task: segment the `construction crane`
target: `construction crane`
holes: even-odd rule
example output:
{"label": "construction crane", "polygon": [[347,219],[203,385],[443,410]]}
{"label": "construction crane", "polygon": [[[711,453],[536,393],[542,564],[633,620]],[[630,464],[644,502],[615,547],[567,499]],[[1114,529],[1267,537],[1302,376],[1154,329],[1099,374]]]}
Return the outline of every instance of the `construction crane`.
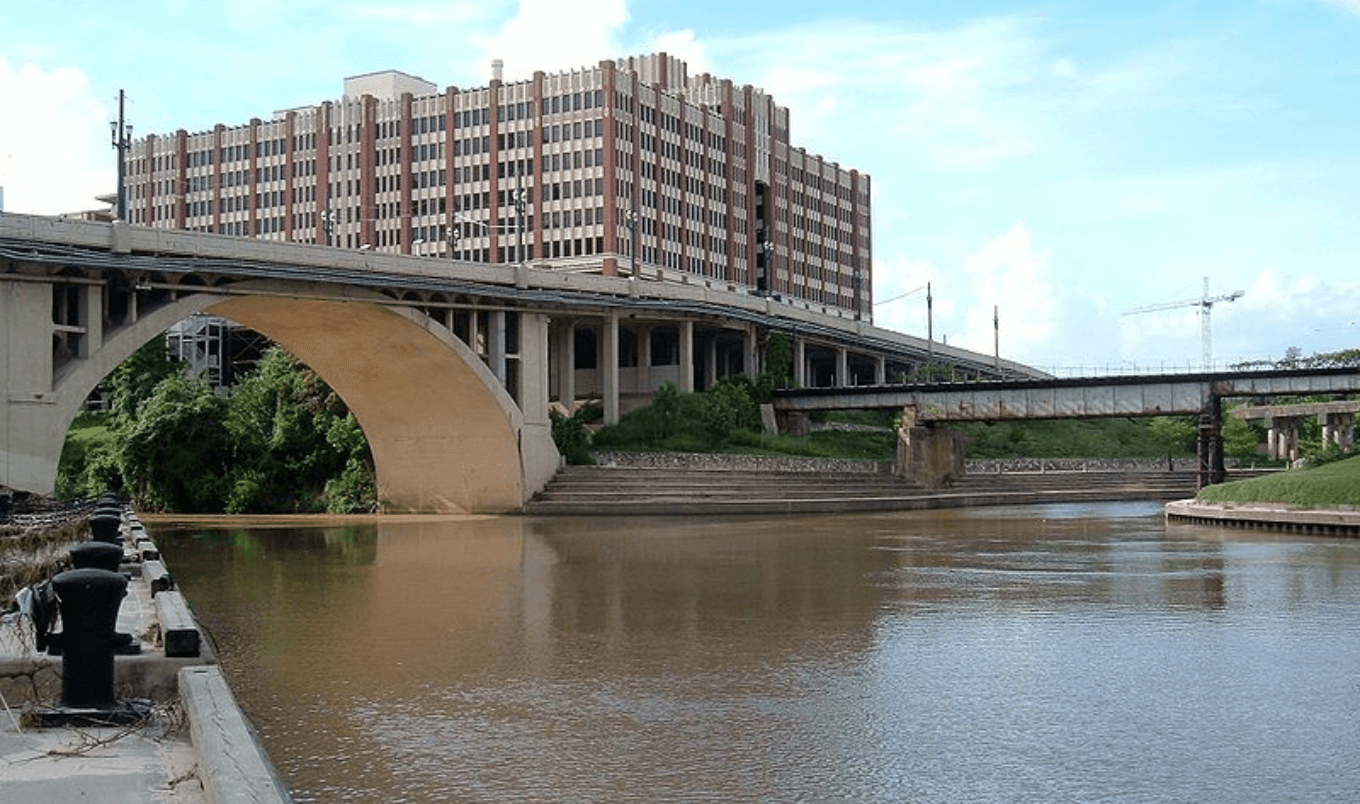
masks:
{"label": "construction crane", "polygon": [[1244,295],[1244,291],[1239,290],[1229,293],[1211,297],[1209,293],[1209,280],[1205,276],[1203,295],[1198,299],[1152,305],[1138,308],[1124,312],[1125,315],[1138,314],[1187,307],[1199,307],[1202,326],[1203,367],[1206,371],[1212,367],[1212,358],[1210,312],[1214,303],[1235,301]]}

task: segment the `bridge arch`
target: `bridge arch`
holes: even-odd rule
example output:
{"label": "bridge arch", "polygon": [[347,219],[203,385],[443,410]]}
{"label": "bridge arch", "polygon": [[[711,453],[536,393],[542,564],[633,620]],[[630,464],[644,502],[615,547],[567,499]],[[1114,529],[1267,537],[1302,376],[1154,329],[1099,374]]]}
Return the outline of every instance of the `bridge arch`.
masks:
{"label": "bridge arch", "polygon": [[554,472],[559,458],[545,422],[531,422],[479,357],[450,331],[418,310],[393,304],[380,294],[361,294],[339,301],[305,297],[260,283],[234,285],[233,294],[197,293],[159,306],[106,340],[94,355],[66,366],[53,383],[58,398],[52,473],[65,431],[96,384],[143,344],[183,318],[199,312],[230,318],[271,338],[312,368],[343,398],[367,436],[374,457],[379,500],[384,511],[457,512],[504,512],[518,509]]}

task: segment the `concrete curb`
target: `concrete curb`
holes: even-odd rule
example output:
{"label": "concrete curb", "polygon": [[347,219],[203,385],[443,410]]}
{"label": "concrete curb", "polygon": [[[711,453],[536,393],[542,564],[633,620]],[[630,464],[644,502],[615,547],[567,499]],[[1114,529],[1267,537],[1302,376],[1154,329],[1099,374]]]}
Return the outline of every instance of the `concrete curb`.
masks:
{"label": "concrete curb", "polygon": [[245,718],[216,664],[183,668],[178,676],[180,696],[189,720],[191,739],[199,758],[199,776],[209,801],[215,804],[283,804],[292,800],[267,757],[253,729]]}
{"label": "concrete curb", "polygon": [[1301,509],[1281,504],[1249,503],[1211,503],[1190,499],[1170,502],[1165,506],[1165,515],[1168,522],[1176,522],[1231,527],[1276,530],[1281,532],[1360,536],[1360,512],[1334,509]]}

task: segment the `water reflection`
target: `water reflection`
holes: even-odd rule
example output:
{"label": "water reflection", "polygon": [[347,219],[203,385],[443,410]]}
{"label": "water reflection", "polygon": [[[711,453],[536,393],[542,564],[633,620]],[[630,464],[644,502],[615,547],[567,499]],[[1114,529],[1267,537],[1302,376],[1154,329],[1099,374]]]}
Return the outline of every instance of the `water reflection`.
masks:
{"label": "water reflection", "polygon": [[197,610],[214,635],[233,684],[299,801],[837,801],[1342,800],[1360,784],[1360,638],[1360,551],[1352,541],[1273,538],[1163,525],[1157,506],[1117,504],[780,519],[550,519],[403,520],[328,529],[179,530],[157,538]]}

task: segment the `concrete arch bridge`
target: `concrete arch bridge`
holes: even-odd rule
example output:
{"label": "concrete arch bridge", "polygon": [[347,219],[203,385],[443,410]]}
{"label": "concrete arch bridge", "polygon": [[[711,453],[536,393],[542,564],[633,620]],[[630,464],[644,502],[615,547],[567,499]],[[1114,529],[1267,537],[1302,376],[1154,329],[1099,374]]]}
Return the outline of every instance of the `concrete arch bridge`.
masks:
{"label": "concrete arch bridge", "polygon": [[319,373],[353,410],[372,447],[382,508],[388,511],[468,512],[515,511],[553,476],[561,461],[551,438],[549,404],[571,408],[579,399],[599,399],[609,423],[666,382],[697,391],[729,373],[759,373],[763,340],[773,331],[784,332],[793,343],[795,383],[804,386],[880,383],[927,363],[944,364],[966,377],[1037,376],[1029,367],[881,329],[831,309],[753,294],[742,288],[679,273],[626,278],[558,271],[546,266],[490,265],[86,221],[0,214],[0,486],[50,494],[66,430],[98,383],[139,346],[195,312],[229,318],[278,342]]}

